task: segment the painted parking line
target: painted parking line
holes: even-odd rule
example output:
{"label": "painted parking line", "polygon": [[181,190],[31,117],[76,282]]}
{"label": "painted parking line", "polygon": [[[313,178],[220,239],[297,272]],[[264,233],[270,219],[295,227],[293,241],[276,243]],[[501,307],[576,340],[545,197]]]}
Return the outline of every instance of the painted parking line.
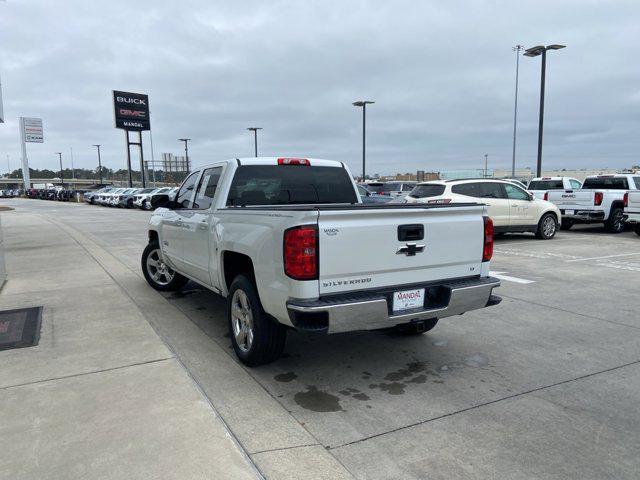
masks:
{"label": "painted parking line", "polygon": [[581,258],[569,260],[565,261],[568,263],[574,262],[578,262],[594,260],[598,260],[605,259],[622,257],[629,256],[640,255],[640,251],[635,253],[620,254],[612,255],[595,257],[585,258]]}
{"label": "painted parking line", "polygon": [[521,284],[528,284],[535,283],[535,281],[521,278],[507,275],[504,274],[507,272],[499,272],[491,271],[490,274],[491,276],[504,281],[516,283]]}

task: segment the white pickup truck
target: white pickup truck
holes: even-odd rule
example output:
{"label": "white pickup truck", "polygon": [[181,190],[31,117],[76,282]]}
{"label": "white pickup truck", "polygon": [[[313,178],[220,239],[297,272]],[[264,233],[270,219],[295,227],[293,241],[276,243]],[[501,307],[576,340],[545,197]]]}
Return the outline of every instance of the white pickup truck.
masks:
{"label": "white pickup truck", "polygon": [[537,198],[542,200],[546,200],[546,192],[553,190],[574,190],[582,188],[582,183],[577,179],[569,177],[540,177],[536,178],[533,178],[526,189],[530,192]]}
{"label": "white pickup truck", "polygon": [[640,189],[635,191],[630,191],[626,193],[624,198],[625,212],[625,219],[630,222],[635,224],[635,233],[640,237]]}
{"label": "white pickup truck", "polygon": [[617,174],[613,175],[602,175],[590,176],[585,179],[581,190],[550,191],[547,196],[548,201],[552,202],[561,210],[562,218],[562,229],[568,229],[575,223],[604,223],[606,230],[613,233],[621,233],[624,229],[624,195],[627,190],[635,190],[640,188],[640,174]]}
{"label": "white pickup truck", "polygon": [[408,333],[421,333],[434,327],[438,319],[497,304],[501,299],[491,293],[501,282],[489,276],[489,263],[493,250],[493,225],[483,205],[472,203],[441,205],[362,204],[349,170],[341,161],[289,158],[231,159],[206,166],[190,174],[167,206],[156,209],[151,218],[148,231],[149,243],[142,254],[141,267],[147,282],[156,290],[177,290],[190,279],[227,298],[227,316],[234,350],[241,361],[251,367],[277,359],[283,351],[287,328],[323,333],[333,333],[396,327]]}

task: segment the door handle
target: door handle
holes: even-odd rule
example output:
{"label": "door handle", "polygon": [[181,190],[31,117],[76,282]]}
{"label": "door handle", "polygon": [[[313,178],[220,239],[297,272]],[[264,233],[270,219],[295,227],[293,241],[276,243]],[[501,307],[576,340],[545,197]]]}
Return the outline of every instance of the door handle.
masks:
{"label": "door handle", "polygon": [[201,221],[198,225],[198,228],[202,230],[207,230],[208,225],[207,224],[206,219],[205,221]]}

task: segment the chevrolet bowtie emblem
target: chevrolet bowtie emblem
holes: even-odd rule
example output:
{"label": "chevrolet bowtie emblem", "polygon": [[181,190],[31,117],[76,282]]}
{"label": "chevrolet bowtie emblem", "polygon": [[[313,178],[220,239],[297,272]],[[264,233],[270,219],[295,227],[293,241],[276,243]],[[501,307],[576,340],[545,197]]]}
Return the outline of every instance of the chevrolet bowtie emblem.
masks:
{"label": "chevrolet bowtie emblem", "polygon": [[396,254],[404,254],[408,256],[414,256],[418,253],[424,252],[425,245],[413,243],[408,243],[404,246],[397,248]]}

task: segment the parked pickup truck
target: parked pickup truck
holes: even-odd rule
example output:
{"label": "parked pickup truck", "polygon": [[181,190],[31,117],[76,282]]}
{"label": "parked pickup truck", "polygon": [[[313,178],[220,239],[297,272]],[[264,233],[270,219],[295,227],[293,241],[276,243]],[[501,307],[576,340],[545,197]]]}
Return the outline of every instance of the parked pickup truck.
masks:
{"label": "parked pickup truck", "polygon": [[538,177],[531,180],[527,188],[529,192],[533,193],[535,197],[546,201],[545,195],[548,191],[555,190],[574,190],[582,188],[582,183],[575,178],[567,177]]}
{"label": "parked pickup truck", "polygon": [[409,333],[422,333],[434,327],[439,319],[500,303],[500,298],[491,293],[501,282],[489,276],[489,263],[493,250],[493,225],[481,204],[417,205],[363,204],[347,167],[338,161],[290,158],[233,159],[209,165],[189,174],[168,206],[156,209],[149,222],[148,241],[140,263],[147,282],[156,290],[177,290],[190,279],[227,298],[226,314],[234,350],[241,361],[251,367],[277,359],[283,350],[287,328],[322,333],[334,333],[397,327]]}
{"label": "parked pickup truck", "polygon": [[626,193],[624,198],[625,212],[625,219],[630,222],[635,224],[635,233],[640,237],[640,189],[635,191],[630,191]]}
{"label": "parked pickup truck", "polygon": [[575,223],[604,223],[606,230],[613,233],[621,233],[624,229],[624,195],[627,190],[634,190],[640,188],[640,174],[616,174],[614,175],[604,175],[590,176],[585,179],[582,189],[576,190],[552,191],[548,192],[548,200],[557,205],[562,215],[562,229],[569,229]]}

